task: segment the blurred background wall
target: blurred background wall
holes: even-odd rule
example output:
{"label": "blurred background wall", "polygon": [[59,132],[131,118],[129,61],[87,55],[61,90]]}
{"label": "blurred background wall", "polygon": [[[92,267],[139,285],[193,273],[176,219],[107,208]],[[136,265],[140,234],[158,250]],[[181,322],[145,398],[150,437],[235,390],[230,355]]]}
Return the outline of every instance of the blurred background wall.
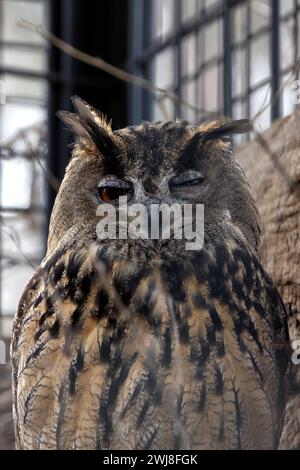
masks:
{"label": "blurred background wall", "polygon": [[[54,114],[60,109],[71,110],[70,96],[77,94],[110,117],[115,128],[136,123],[143,119],[172,119],[178,117],[187,119],[194,123],[206,118],[212,113],[231,116],[235,118],[254,117],[276,94],[288,77],[299,78],[297,63],[300,44],[300,0],[103,0],[96,2],[80,0],[0,0],[0,259],[0,338],[9,338],[13,318],[22,289],[41,260],[45,251],[48,222],[56,192],[70,156],[70,137]],[[148,80],[158,87],[166,89],[177,95],[181,101],[168,99],[119,80],[98,69],[85,64],[62,52],[38,34],[19,27],[18,22],[22,19],[45,26],[67,43],[91,55],[100,57],[112,64]],[[269,127],[272,121],[291,112],[295,105],[295,90],[290,85],[285,87],[281,96],[262,112],[257,120],[257,125],[263,130]],[[0,362],[0,412],[9,413],[9,392],[1,394],[1,390],[10,390],[7,384],[9,373],[8,346]],[[7,447],[12,444],[1,440],[1,435],[9,436],[10,419],[6,418],[4,430],[0,427],[0,447]]]}

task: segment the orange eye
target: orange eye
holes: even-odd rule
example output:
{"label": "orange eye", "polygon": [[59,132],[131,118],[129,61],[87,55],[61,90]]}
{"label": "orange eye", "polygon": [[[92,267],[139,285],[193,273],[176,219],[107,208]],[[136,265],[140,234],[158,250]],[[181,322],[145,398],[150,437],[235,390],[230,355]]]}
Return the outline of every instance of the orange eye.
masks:
{"label": "orange eye", "polygon": [[103,202],[107,202],[112,201],[117,199],[121,196],[124,196],[128,194],[129,190],[129,189],[113,187],[99,187],[98,190],[98,194],[100,198]]}

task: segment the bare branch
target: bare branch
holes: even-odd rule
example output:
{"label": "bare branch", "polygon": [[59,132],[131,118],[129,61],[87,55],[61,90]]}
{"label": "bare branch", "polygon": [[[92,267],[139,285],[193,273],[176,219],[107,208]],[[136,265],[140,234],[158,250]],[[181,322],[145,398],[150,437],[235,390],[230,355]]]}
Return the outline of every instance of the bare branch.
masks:
{"label": "bare branch", "polygon": [[174,93],[156,86],[151,82],[141,77],[134,75],[115,66],[105,61],[101,58],[92,56],[74,47],[52,33],[42,25],[38,25],[23,19],[18,22],[18,25],[22,28],[37,33],[46,40],[67,54],[81,61],[99,69],[122,81],[138,86],[150,92],[156,96],[158,95],[162,95],[174,102],[182,105],[200,114],[213,117],[218,115],[214,112],[210,112],[200,108],[180,98]]}

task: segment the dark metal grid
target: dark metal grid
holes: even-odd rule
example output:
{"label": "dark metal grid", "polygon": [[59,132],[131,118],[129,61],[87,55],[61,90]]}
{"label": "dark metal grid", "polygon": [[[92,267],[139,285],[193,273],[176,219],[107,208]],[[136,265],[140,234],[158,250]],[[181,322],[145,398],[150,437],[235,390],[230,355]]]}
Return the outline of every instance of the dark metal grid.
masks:
{"label": "dark metal grid", "polygon": [[[172,90],[182,97],[181,92],[182,86],[189,80],[197,80],[205,69],[216,64],[223,65],[223,74],[221,78],[223,82],[224,101],[219,112],[226,115],[232,115],[233,105],[238,102],[244,103],[246,114],[250,118],[252,95],[266,85],[270,85],[272,98],[276,95],[277,91],[281,85],[283,76],[287,73],[292,71],[293,66],[282,68],[280,62],[280,49],[281,45],[280,24],[294,18],[294,57],[296,62],[299,52],[299,36],[300,4],[295,0],[293,10],[281,16],[280,12],[280,0],[270,0],[271,17],[268,25],[262,27],[255,32],[251,32],[250,0],[226,0],[220,1],[206,10],[202,7],[200,12],[191,19],[184,23],[180,21],[180,7],[176,1],[176,19],[173,30],[164,39],[158,38],[151,41],[148,36],[146,42],[144,34],[145,26],[149,31],[149,24],[152,18],[153,4],[152,0],[131,0],[131,8],[135,19],[139,26],[138,29],[132,28],[133,34],[133,45],[139,44],[138,50],[135,46],[130,50],[132,71],[147,78],[151,78],[151,70],[150,65],[156,55],[172,46],[176,51],[179,58],[182,39],[192,33],[197,34],[200,30],[213,21],[221,19],[223,26],[223,55],[208,62],[202,62],[192,75],[181,77],[179,84],[178,61],[174,75],[176,79],[175,86]],[[250,84],[250,49],[252,42],[264,35],[268,35],[269,43],[270,76],[263,79],[254,85]],[[232,87],[232,55],[235,50],[245,48],[246,55],[245,74],[246,80],[245,91],[238,95],[233,96]],[[132,92],[130,101],[132,110],[130,117],[131,122],[137,122],[143,119],[151,119],[154,99],[148,92],[140,91],[138,95]],[[231,13],[234,7],[245,4],[247,9],[246,34],[245,39],[234,44],[232,40],[232,30],[233,26]],[[281,99],[275,100],[271,107],[271,120],[277,119],[282,113]],[[182,109],[177,107],[180,116]],[[195,45],[198,47],[198,40]]]}

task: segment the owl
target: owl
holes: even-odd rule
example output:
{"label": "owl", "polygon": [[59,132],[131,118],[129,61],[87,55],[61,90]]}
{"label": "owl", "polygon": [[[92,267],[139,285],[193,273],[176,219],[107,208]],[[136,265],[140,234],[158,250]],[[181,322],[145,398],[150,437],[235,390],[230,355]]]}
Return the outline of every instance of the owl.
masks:
{"label": "owl", "polygon": [[[272,449],[278,446],[284,417],[289,348],[286,314],[281,298],[259,261],[260,226],[258,214],[246,179],[233,154],[230,135],[248,129],[248,122],[223,119],[194,126],[184,121],[148,123],[113,131],[109,122],[96,110],[76,96],[73,101],[76,113],[61,112],[60,116],[75,135],[72,156],[55,202],[50,222],[47,255],[24,290],[14,322],[12,344],[14,418],[17,449]],[[202,246],[188,251],[184,238],[98,237],[99,210],[108,204],[115,209],[117,226],[121,197],[126,198],[129,210],[133,204],[141,204],[149,214],[153,205],[200,205],[204,207]]]}

